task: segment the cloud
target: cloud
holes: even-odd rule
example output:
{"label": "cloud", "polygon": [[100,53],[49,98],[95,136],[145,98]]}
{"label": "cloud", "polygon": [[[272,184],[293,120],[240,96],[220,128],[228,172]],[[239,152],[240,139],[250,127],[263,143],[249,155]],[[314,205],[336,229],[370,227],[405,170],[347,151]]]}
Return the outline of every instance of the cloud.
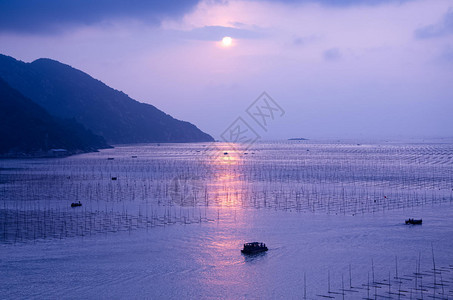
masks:
{"label": "cloud", "polygon": [[[91,25],[118,19],[128,19],[139,20],[152,25],[159,25],[163,18],[177,18],[193,10],[202,0],[128,0],[4,0],[0,0],[0,32],[32,33],[47,34],[57,33],[73,27]],[[375,5],[387,3],[400,3],[414,0],[297,0],[268,0],[288,4],[318,3],[325,6],[347,7],[355,5]],[[206,0],[207,2],[225,4],[229,1],[217,0]]]}
{"label": "cloud", "polygon": [[293,40],[293,44],[297,46],[304,46],[313,42],[314,42],[319,39],[319,37],[315,35],[309,35],[311,36],[295,37]]}
{"label": "cloud", "polygon": [[138,19],[149,24],[156,25],[160,24],[162,19],[168,17],[179,17],[192,10],[197,5],[200,0],[186,0],[182,1],[174,0],[167,0],[163,1],[155,0],[95,0],[15,0],[13,1],[5,0],[0,2],[0,31],[27,33],[52,33],[59,32],[71,27],[85,25],[90,25],[114,19]]}
{"label": "cloud", "polygon": [[453,9],[450,8],[441,21],[436,24],[429,25],[418,29],[415,32],[415,37],[419,39],[426,39],[440,37],[453,34]]}
{"label": "cloud", "polygon": [[323,52],[323,56],[326,61],[337,61],[341,59],[341,53],[339,49],[337,48],[332,48],[328,49]]}
{"label": "cloud", "polygon": [[205,26],[203,27],[195,28],[189,31],[178,31],[179,34],[184,38],[199,40],[213,41],[217,41],[221,39],[225,36],[230,36],[234,38],[243,39],[249,39],[260,38],[265,36],[264,32],[259,30],[252,30],[236,28],[232,27],[216,26]]}
{"label": "cloud", "polygon": [[400,4],[414,0],[269,0],[272,1],[291,4],[315,3],[327,6],[343,7],[347,7],[359,5],[364,5],[368,6],[386,4]]}
{"label": "cloud", "polygon": [[443,50],[440,56],[441,61],[444,62],[453,63],[453,47],[449,46],[446,46]]}

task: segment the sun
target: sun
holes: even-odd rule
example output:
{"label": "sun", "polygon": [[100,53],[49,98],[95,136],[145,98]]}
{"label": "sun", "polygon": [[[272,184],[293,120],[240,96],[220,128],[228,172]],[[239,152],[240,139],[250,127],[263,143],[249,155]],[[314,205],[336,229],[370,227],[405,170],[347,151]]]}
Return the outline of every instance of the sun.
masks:
{"label": "sun", "polygon": [[225,36],[224,38],[223,36],[222,42],[222,46],[225,47],[230,47],[232,45],[233,39],[231,37],[227,36]]}

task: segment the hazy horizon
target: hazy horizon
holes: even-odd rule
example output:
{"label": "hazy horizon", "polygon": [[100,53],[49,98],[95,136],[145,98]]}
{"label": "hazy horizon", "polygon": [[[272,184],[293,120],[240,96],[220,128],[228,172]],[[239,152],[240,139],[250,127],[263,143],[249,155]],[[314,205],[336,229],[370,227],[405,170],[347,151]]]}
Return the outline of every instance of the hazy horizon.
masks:
{"label": "hazy horizon", "polygon": [[[323,139],[453,138],[453,84],[453,2],[445,0],[379,1],[354,0],[338,3],[326,0],[296,1],[170,1],[165,3],[138,1],[131,5],[119,0],[107,2],[68,1],[59,6],[56,1],[30,1],[25,7],[19,3],[0,3],[0,53],[28,62],[44,57],[54,59],[79,69],[141,102],[149,103],[178,119],[191,122],[217,139],[236,118],[241,117],[265,140],[294,138]],[[263,131],[247,114],[246,110],[265,90],[285,112]],[[232,37],[232,45],[222,44],[222,37]]]}

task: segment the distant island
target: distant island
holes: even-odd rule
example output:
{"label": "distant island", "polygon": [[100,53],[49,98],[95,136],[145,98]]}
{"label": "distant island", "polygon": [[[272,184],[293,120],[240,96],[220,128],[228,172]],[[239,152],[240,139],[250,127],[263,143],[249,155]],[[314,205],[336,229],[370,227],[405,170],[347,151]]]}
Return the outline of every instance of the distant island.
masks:
{"label": "distant island", "polygon": [[[3,152],[19,151],[32,152],[38,149],[45,151],[54,148],[66,150],[70,153],[77,151],[84,152],[108,147],[108,144],[159,143],[172,142],[206,142],[215,141],[212,137],[189,122],[178,120],[149,104],[141,103],[93,78],[86,73],[51,59],[40,59],[27,63],[0,54],[0,79],[2,79],[2,92],[0,100],[4,106],[13,109],[18,118],[23,120],[22,124],[12,118],[3,118],[0,139],[0,147]],[[34,124],[31,120],[40,120],[41,127],[33,128]],[[21,114],[21,110],[26,111],[28,115]],[[13,142],[13,134],[18,141]],[[65,130],[71,128],[71,133]],[[18,108],[19,102],[22,109]],[[75,143],[70,143],[71,138]],[[36,131],[37,135],[31,133]]]}
{"label": "distant island", "polygon": [[303,138],[290,138],[287,140],[301,141],[307,140],[309,139]]}

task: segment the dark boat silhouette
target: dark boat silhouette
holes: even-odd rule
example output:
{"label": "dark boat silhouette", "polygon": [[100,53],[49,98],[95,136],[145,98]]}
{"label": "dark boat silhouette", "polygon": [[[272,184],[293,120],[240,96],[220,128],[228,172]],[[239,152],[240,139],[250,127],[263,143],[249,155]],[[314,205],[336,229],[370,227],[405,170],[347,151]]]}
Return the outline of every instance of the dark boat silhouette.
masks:
{"label": "dark boat silhouette", "polygon": [[421,225],[422,223],[422,219],[416,220],[418,219],[413,219],[409,218],[408,220],[405,220],[405,224],[416,225]]}
{"label": "dark boat silhouette", "polygon": [[268,251],[268,250],[267,246],[263,243],[257,242],[252,242],[250,243],[246,243],[243,245],[243,249],[240,251],[244,254],[255,254],[263,252]]}
{"label": "dark boat silhouette", "polygon": [[71,203],[71,207],[77,207],[82,206],[81,202],[79,201],[77,202]]}

